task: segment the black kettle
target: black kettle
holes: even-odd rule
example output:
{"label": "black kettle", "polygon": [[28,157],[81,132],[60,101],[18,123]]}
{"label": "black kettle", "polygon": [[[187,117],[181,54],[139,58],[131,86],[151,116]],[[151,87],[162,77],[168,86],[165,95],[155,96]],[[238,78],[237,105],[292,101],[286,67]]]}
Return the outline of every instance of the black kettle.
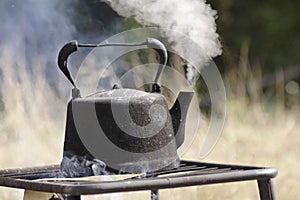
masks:
{"label": "black kettle", "polygon": [[[165,169],[175,168],[179,166],[179,161],[177,150],[184,141],[186,117],[191,100],[193,96],[193,92],[180,92],[174,104],[170,110],[168,109],[166,99],[161,93],[161,88],[158,82],[161,73],[166,65],[168,56],[166,48],[159,40],[152,38],[148,38],[147,41],[140,43],[119,43],[97,44],[78,44],[77,41],[72,41],[64,45],[60,51],[58,57],[58,66],[74,87],[72,90],[72,98],[68,104],[64,146],[64,156],[77,156],[92,160],[97,159],[106,164],[106,170],[113,172],[124,172],[135,173],[150,172]],[[109,90],[95,93],[86,97],[81,97],[80,91],[76,86],[67,68],[67,60],[69,55],[74,52],[80,47],[130,46],[137,46],[144,45],[155,50],[160,55],[160,61],[157,73],[152,85],[152,91],[148,92],[127,88],[119,88],[115,85]]]}

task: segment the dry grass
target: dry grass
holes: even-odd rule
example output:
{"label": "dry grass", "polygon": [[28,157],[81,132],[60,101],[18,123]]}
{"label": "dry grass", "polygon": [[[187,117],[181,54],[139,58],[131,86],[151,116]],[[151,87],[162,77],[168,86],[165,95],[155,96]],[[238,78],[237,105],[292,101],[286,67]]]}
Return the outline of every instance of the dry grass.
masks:
{"label": "dry grass", "polygon": [[[52,161],[57,161],[58,153],[62,144],[61,140],[63,136],[63,125],[62,121],[64,117],[63,101],[57,98],[40,71],[29,72],[22,66],[22,60],[16,63],[11,61],[15,60],[8,55],[2,55],[2,58],[5,58],[5,66],[1,66],[2,76],[3,80],[0,86],[4,104],[4,112],[1,113],[0,134],[1,153],[0,162],[1,168],[7,167],[28,166],[47,163]],[[42,66],[37,65],[37,69],[42,68]]]}
{"label": "dry grass", "polygon": [[[299,132],[300,126],[300,121],[299,110],[289,111],[284,110],[267,113],[262,112],[257,106],[249,106],[243,107],[237,106],[241,102],[235,101],[230,101],[228,105],[227,119],[223,134],[218,144],[212,153],[205,159],[208,161],[243,164],[249,165],[268,166],[276,167],[279,172],[278,176],[274,179],[275,185],[275,191],[278,199],[300,199],[298,191],[299,185],[298,181],[300,177],[298,170],[300,163],[300,149],[298,148],[300,140]],[[257,188],[254,183],[245,184],[235,184],[229,189],[228,187],[223,189],[219,188],[219,194],[225,193],[229,193],[231,197],[223,198],[211,198],[214,199],[257,199]]]}
{"label": "dry grass", "polygon": [[[2,100],[4,104],[4,110],[0,114],[0,169],[33,166],[54,163],[59,163],[62,153],[63,132],[64,122],[64,102],[56,97],[39,69],[43,69],[44,63],[38,60],[35,60],[36,71],[28,72],[24,66],[24,57],[14,58],[13,54],[9,54],[10,50],[1,52],[1,56],[2,61],[0,65],[1,75],[1,82],[0,89],[2,96]],[[21,195],[20,191],[6,188],[0,188],[0,199],[21,199]]]}
{"label": "dry grass", "polygon": [[[261,95],[259,81],[251,82],[254,73],[245,71],[246,76],[238,84],[234,81],[236,75],[231,74],[229,79],[224,79],[228,90],[227,113],[226,121],[223,133],[218,143],[212,152],[204,161],[227,163],[276,167],[279,171],[278,177],[274,179],[276,196],[280,199],[300,199],[298,191],[300,175],[298,168],[300,164],[300,151],[299,147],[300,137],[299,133],[300,127],[300,108],[296,104],[294,108],[288,110],[283,107],[283,98],[276,102],[269,102]],[[57,98],[42,77],[31,82],[26,70],[20,68],[21,80],[17,81],[14,77],[15,73],[12,68],[1,66],[3,77],[1,88],[6,111],[0,115],[0,168],[10,168],[59,163],[61,157],[64,128],[65,102]],[[211,186],[195,187],[161,191],[161,199],[229,199],[259,199],[256,181],[248,182],[215,185]],[[0,200],[21,199],[21,191],[12,189],[0,188]],[[133,193],[129,195],[123,195],[105,196],[105,199],[144,199],[149,196],[149,192],[143,193]],[[252,92],[250,96],[251,101],[245,97],[245,90],[241,88],[237,90],[232,90],[231,80],[236,85],[245,85],[251,83]],[[194,159],[198,159],[199,143],[195,143],[185,157]],[[1,55],[6,58],[6,66],[13,66],[8,55]]]}

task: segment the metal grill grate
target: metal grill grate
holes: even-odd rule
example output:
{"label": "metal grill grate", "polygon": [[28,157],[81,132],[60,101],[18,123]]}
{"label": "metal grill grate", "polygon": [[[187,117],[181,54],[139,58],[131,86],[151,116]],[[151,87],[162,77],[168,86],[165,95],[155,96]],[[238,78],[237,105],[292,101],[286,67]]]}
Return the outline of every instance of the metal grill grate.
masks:
{"label": "metal grill grate", "polygon": [[139,175],[116,181],[101,181],[89,180],[67,179],[63,180],[57,179],[46,179],[49,178],[55,177],[55,174],[60,172],[60,166],[56,165],[43,167],[4,170],[0,171],[0,185],[2,186],[26,189],[37,191],[49,192],[65,194],[76,196],[91,194],[99,194],[117,192],[123,192],[145,190],[157,191],[158,189],[162,189],[180,187],[200,185],[251,180],[258,180],[260,189],[267,187],[269,191],[260,191],[262,199],[273,199],[272,185],[269,180],[273,178],[277,175],[276,169],[247,166],[229,165],[208,163],[189,161],[181,161],[181,164],[179,168],[170,170],[163,170],[144,175]]}

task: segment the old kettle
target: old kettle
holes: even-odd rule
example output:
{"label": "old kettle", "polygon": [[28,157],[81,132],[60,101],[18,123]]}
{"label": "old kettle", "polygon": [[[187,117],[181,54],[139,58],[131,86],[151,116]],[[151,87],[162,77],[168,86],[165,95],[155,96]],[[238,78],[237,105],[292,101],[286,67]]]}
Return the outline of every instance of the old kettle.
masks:
{"label": "old kettle", "polygon": [[[159,40],[152,38],[148,38],[147,41],[140,43],[118,43],[96,44],[78,44],[77,41],[72,41],[64,45],[60,51],[58,57],[58,66],[74,87],[72,90],[72,98],[68,104],[65,135],[64,150],[64,155],[84,156],[87,159],[98,159],[107,164],[107,171],[136,173],[156,171],[162,169],[167,169],[179,167],[179,159],[177,151],[184,141],[186,117],[191,100],[193,96],[193,92],[180,92],[174,104],[170,110],[168,109],[166,99],[161,93],[161,88],[158,82],[160,75],[163,71],[166,65],[168,56],[166,48]],[[152,91],[148,92],[127,88],[119,88],[115,86],[110,90],[96,93],[85,97],[81,97],[80,91],[76,86],[71,76],[67,67],[67,60],[69,55],[74,52],[80,47],[130,46],[143,45],[153,49],[160,55],[160,61],[157,73],[152,85]]]}

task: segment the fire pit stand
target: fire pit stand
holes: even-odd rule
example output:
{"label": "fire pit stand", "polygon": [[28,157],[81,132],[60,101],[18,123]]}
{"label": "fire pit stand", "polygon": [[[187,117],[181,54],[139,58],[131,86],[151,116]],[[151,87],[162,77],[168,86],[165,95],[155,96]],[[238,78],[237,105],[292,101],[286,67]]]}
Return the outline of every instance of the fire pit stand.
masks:
{"label": "fire pit stand", "polygon": [[82,195],[97,194],[120,192],[130,192],[132,191],[151,190],[151,199],[158,199],[158,193],[159,189],[168,189],[173,188],[204,185],[222,183],[255,180],[257,181],[261,200],[274,200],[275,198],[271,179],[277,175],[277,170],[273,168],[269,168],[221,164],[208,163],[202,162],[188,161],[182,160],[179,169],[163,170],[144,175],[116,181],[97,181],[81,180],[72,181],[72,179],[64,180],[49,179],[41,180],[44,178],[49,178],[53,177],[53,174],[60,172],[60,166],[56,165],[41,167],[18,169],[0,170],[0,186],[10,187],[30,190],[44,192],[58,193],[66,195],[68,200],[80,200]]}

